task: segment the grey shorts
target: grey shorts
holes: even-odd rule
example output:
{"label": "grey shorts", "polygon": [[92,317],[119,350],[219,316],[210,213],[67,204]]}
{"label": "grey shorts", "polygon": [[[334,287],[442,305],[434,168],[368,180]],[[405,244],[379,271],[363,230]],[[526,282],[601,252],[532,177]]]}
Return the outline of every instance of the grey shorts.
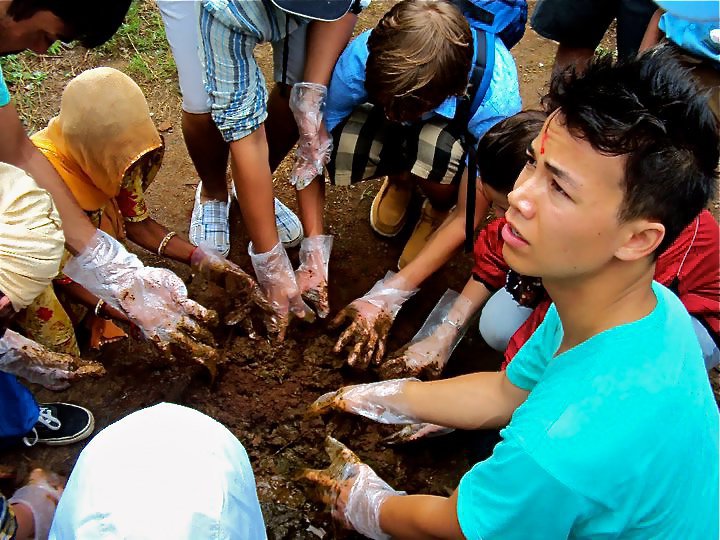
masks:
{"label": "grey shorts", "polygon": [[620,57],[634,56],[637,52],[650,19],[657,8],[656,4],[651,0],[538,0],[531,18],[531,27],[540,35],[570,47],[596,49],[612,21],[617,18],[617,49]]}

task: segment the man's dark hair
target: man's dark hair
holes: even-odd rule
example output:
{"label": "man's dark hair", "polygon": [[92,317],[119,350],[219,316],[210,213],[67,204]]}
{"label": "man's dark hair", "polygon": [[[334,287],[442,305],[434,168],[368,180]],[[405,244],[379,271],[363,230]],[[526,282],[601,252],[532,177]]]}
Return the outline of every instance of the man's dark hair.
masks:
{"label": "man's dark hair", "polygon": [[707,97],[694,83],[692,75],[680,65],[670,48],[658,47],[636,58],[614,63],[609,56],[595,57],[583,75],[570,68],[562,72],[551,81],[549,93],[542,100],[545,110],[550,113],[559,109],[558,119],[574,137],[584,140],[601,153],[612,156],[626,156],[624,196],[618,218],[625,221],[637,218],[656,219],[666,227],[665,237],[656,252],[656,256],[666,249],[686,226],[706,207],[716,189],[720,151],[720,127],[710,108]]}
{"label": "man's dark hair", "polygon": [[477,145],[477,159],[480,178],[483,183],[503,194],[507,194],[512,190],[516,180],[527,162],[527,148],[540,132],[547,117],[546,112],[534,110],[523,111],[503,120],[494,126],[483,135]]}
{"label": "man's dark hair", "polygon": [[68,40],[78,40],[84,46],[90,48],[98,46],[108,41],[119,28],[131,4],[131,0],[13,0],[6,13],[17,22],[29,18],[39,11],[49,11],[62,20],[70,28],[70,35],[62,37]]}

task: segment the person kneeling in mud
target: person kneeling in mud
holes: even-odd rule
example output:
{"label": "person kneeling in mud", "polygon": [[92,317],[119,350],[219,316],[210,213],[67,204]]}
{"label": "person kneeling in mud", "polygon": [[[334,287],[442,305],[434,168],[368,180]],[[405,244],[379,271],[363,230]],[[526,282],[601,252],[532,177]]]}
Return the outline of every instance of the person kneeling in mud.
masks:
{"label": "person kneeling in mud", "polygon": [[[103,67],[86,71],[69,82],[63,93],[60,113],[44,129],[32,136],[32,141],[53,165],[96,227],[119,240],[130,240],[149,251],[190,265],[194,270],[226,285],[235,298],[237,309],[227,319],[228,323],[243,322],[250,326],[250,312],[255,309],[269,314],[269,306],[254,281],[236,265],[207,246],[195,247],[173,231],[169,231],[150,216],[144,194],[160,167],[164,151],[164,142],[153,124],[143,92],[129,77],[115,69]],[[21,315],[18,322],[25,334],[52,350],[78,356],[79,349],[75,328],[81,322],[90,329],[90,346],[95,348],[127,336],[113,321],[127,322],[125,315],[64,275],[60,275]],[[196,325],[198,340],[189,344],[194,359],[200,361],[216,353],[204,343],[212,343],[212,338]],[[198,319],[209,319],[213,314],[195,303]]]}
{"label": "person kneeling in mud", "polygon": [[705,208],[717,190],[720,132],[717,120],[675,57],[666,51],[657,51],[615,64],[609,56],[593,61],[582,76],[570,69],[554,78],[543,104],[550,117],[532,142],[527,163],[508,198],[502,255],[517,274],[539,276],[553,303],[542,323],[504,371],[479,373],[433,382],[402,379],[348,387],[321,397],[310,409],[319,413],[334,410],[356,413],[384,423],[428,422],[465,429],[504,428],[492,455],[466,473],[451,496],[408,495],[394,490],[348,449],[330,438],[328,448],[334,461],[328,470],[305,470],[302,477],[320,486],[323,498],[343,524],[371,538],[537,538],[614,538],[701,539],[718,537],[718,408],[708,381],[692,319],[675,293],[653,280],[657,258]]}

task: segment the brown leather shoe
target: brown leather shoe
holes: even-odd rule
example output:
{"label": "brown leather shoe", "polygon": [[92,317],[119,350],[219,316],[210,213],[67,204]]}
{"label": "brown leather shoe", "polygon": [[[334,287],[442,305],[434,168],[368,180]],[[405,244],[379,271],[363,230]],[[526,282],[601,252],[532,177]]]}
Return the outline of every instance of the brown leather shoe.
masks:
{"label": "brown leather shoe", "polygon": [[383,184],[374,199],[370,211],[370,224],[374,231],[382,236],[389,237],[394,237],[401,231],[406,221],[408,206],[412,198],[413,190],[411,185],[399,184],[390,181],[386,176]]}
{"label": "brown leather shoe", "polygon": [[422,207],[419,219],[415,227],[402,252],[398,262],[398,269],[401,269],[414,259],[427,243],[432,234],[440,227],[452,210],[441,211],[433,208],[429,201],[425,200]]}

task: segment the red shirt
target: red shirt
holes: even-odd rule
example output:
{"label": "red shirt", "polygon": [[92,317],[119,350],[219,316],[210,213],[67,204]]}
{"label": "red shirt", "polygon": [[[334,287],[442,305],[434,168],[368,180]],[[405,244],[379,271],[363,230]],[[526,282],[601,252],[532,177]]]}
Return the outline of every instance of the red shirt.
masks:
{"label": "red shirt", "polygon": [[[704,211],[683,230],[675,241],[657,260],[654,279],[677,294],[689,313],[702,322],[716,343],[720,344],[720,229],[708,209]],[[501,218],[493,221],[479,235],[475,245],[475,264],[472,275],[494,292],[504,285],[506,273],[509,269],[502,256],[503,241],[500,233],[505,220]],[[549,299],[541,302],[512,337],[505,352],[504,368],[541,323],[551,303]]]}

